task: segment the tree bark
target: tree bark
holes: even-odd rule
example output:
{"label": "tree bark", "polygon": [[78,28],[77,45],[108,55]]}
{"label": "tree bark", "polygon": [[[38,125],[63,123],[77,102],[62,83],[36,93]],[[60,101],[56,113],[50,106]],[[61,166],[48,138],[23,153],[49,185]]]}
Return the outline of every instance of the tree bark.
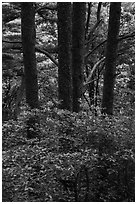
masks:
{"label": "tree bark", "polygon": [[73,5],[72,24],[72,69],[73,87],[73,111],[75,112],[79,112],[80,110],[80,99],[82,96],[82,91],[83,77],[84,59],[84,52],[85,28],[86,10],[86,3],[82,3],[78,2],[79,3],[74,2]]}
{"label": "tree bark", "polygon": [[58,24],[58,94],[60,103],[59,108],[63,109],[72,110],[72,66],[71,62],[72,58],[71,52],[72,34],[72,30],[71,11],[71,3],[67,2],[68,3],[62,2],[57,4]]}
{"label": "tree bark", "polygon": [[21,24],[22,38],[23,56],[24,66],[25,80],[26,100],[27,104],[31,107],[29,108],[37,108],[38,106],[38,91],[37,72],[36,65],[35,46],[35,40],[36,36],[35,25],[35,12],[34,3],[28,2],[23,2],[25,3],[21,3]]}
{"label": "tree bark", "polygon": [[[26,102],[29,106],[31,109],[38,108],[38,89],[37,72],[36,65],[35,46],[35,40],[36,36],[35,25],[35,12],[34,3],[28,2],[23,2],[25,3],[21,3],[21,24],[22,38],[23,58],[24,66],[25,80]],[[29,139],[37,137],[36,124],[38,121],[35,116],[30,116],[28,120],[27,121],[27,138]]]}
{"label": "tree bark", "polygon": [[108,29],[108,33],[106,49],[105,72],[104,75],[103,98],[102,103],[102,113],[110,115],[114,114],[113,113],[113,109],[114,91],[115,73],[116,66],[117,52],[118,42],[118,38],[120,23],[121,8],[121,4],[120,2],[116,3],[112,2],[113,3],[110,3],[109,23]]}

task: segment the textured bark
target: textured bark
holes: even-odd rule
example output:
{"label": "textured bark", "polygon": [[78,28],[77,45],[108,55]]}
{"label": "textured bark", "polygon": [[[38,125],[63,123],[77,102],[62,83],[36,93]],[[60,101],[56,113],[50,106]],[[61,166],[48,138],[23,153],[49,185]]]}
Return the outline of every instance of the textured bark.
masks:
{"label": "textured bark", "polygon": [[35,12],[34,3],[28,2],[24,2],[26,3],[21,3],[21,24],[22,38],[23,56],[24,65],[25,79],[26,100],[27,104],[32,108],[37,108],[38,106],[38,91],[37,72],[36,65],[35,46],[35,39],[36,35],[35,28]]}
{"label": "textured bark", "polygon": [[79,112],[80,110],[80,99],[82,96],[82,90],[83,78],[84,54],[84,50],[85,28],[86,10],[86,3],[82,3],[78,2],[79,3],[74,2],[73,5],[72,24],[72,68],[73,86],[73,111],[75,112]]}
{"label": "textured bark", "polygon": [[[38,108],[38,91],[37,72],[36,65],[35,46],[35,40],[36,36],[35,25],[35,12],[34,3],[28,2],[23,2],[25,3],[21,3],[21,24],[22,38],[23,58],[24,65],[25,81],[26,101],[29,106],[31,109]],[[36,117],[35,116],[31,116],[27,121],[27,138],[29,139],[37,137],[36,124],[38,121]]]}
{"label": "textured bark", "polygon": [[58,86],[59,94],[58,92],[60,102],[60,106],[59,107],[63,109],[72,110],[72,69],[71,62],[72,58],[71,57],[71,49],[72,35],[71,30],[72,32],[71,13],[71,3],[67,2],[67,3],[62,2],[57,4],[58,18]]}
{"label": "textured bark", "polygon": [[102,113],[109,114],[107,115],[112,115],[113,113],[113,109],[114,91],[115,73],[116,66],[117,50],[118,42],[118,38],[120,22],[121,8],[121,4],[120,2],[116,3],[112,2],[114,3],[110,3],[110,9],[109,20],[108,33],[106,51],[105,69],[104,78],[103,96],[102,105]]}

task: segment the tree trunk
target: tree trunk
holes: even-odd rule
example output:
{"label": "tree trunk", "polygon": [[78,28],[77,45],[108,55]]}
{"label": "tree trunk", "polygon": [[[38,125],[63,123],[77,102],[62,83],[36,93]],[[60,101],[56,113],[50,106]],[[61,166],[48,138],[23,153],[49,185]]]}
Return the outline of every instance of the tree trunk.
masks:
{"label": "tree trunk", "polygon": [[24,73],[21,78],[21,82],[20,86],[17,91],[16,101],[15,104],[14,115],[14,119],[17,120],[20,110],[20,104],[24,95],[25,84],[25,80]]}
{"label": "tree trunk", "polygon": [[73,5],[72,24],[72,69],[73,87],[73,111],[75,112],[79,112],[80,110],[80,98],[82,97],[82,93],[83,75],[84,57],[84,46],[85,32],[85,28],[86,10],[86,3],[79,3],[74,2]]}
{"label": "tree trunk", "polygon": [[[36,36],[35,25],[35,12],[34,3],[28,2],[23,2],[25,3],[21,3],[21,25],[22,37],[23,57],[24,66],[25,80],[26,101],[29,106],[31,109],[38,108],[38,91],[37,72],[36,65],[35,46],[35,40]],[[36,116],[32,116],[28,119],[27,124],[27,138],[29,139],[33,138],[37,136],[36,126],[37,120],[35,117]]]}
{"label": "tree trunk", "polygon": [[22,37],[23,57],[24,64],[25,80],[26,100],[27,104],[33,109],[38,107],[38,91],[37,72],[36,65],[35,46],[35,39],[36,35],[35,26],[35,12],[34,3],[28,2],[24,2],[26,3],[21,3],[21,25]]}
{"label": "tree trunk", "polygon": [[57,4],[58,24],[58,48],[59,46],[58,53],[58,60],[59,64],[58,73],[58,92],[60,103],[59,107],[62,109],[72,110],[72,72],[71,59],[72,61],[71,53],[71,49],[72,35],[71,30],[72,32],[71,13],[71,3],[67,2],[68,3],[62,2]]}
{"label": "tree trunk", "polygon": [[121,8],[121,4],[120,2],[116,3],[112,2],[114,3],[110,3],[110,9],[109,20],[108,33],[106,51],[106,58],[105,65],[104,82],[103,92],[102,109],[102,113],[109,114],[107,115],[112,115],[113,113],[113,109],[114,91],[115,73],[116,66],[117,50],[118,42],[118,38],[120,23]]}

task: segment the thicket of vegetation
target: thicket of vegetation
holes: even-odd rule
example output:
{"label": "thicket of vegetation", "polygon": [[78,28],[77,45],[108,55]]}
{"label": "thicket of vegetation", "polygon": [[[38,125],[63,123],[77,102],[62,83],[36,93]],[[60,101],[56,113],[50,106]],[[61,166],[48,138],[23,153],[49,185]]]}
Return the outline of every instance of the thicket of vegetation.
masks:
{"label": "thicket of vegetation", "polygon": [[[83,16],[81,21],[77,22],[83,29],[84,15],[84,8],[86,18],[84,30],[79,31],[76,36],[73,34],[75,30],[73,21],[80,14],[76,12],[80,3],[74,4],[72,10],[72,4],[66,3],[45,3],[38,3],[5,3],[2,4],[3,36],[3,55],[3,76],[2,80],[3,90],[2,96],[3,132],[2,140],[3,150],[2,196],[3,202],[46,202],[50,201],[55,202],[59,201],[69,202],[76,201],[85,202],[133,202],[135,199],[135,149],[134,145],[135,127],[135,109],[134,105],[135,99],[135,87],[134,30],[135,4],[127,2],[117,5],[121,10],[119,30],[116,52],[112,49],[113,54],[116,53],[112,72],[115,79],[113,83],[112,92],[113,102],[111,108],[107,103],[109,112],[102,113],[102,102],[105,90],[104,85],[105,69],[107,66],[105,59],[114,56],[109,56],[106,50],[110,49],[108,43],[108,29],[110,22],[110,17],[109,8],[117,4],[91,2],[81,6],[81,13],[83,10]],[[24,64],[25,49],[30,47],[24,43],[23,30],[26,29],[24,36],[28,31],[25,23],[25,19],[33,16],[35,11],[35,25],[32,18],[28,23],[34,26],[35,30],[30,31],[34,39],[35,44],[30,44],[34,49],[31,53],[32,60],[30,64]],[[76,75],[79,67],[74,69],[76,53],[74,49],[78,47],[75,43],[77,38],[82,39],[84,44],[79,45],[83,53],[79,52],[80,59],[76,60],[79,64],[82,77],[82,80],[77,80]],[[30,77],[34,77],[33,73],[24,72],[24,68],[31,66],[37,68],[34,82],[36,86],[30,87],[34,94],[32,97],[26,84],[33,85],[33,80],[29,81]],[[72,34],[72,40],[64,29],[66,38],[58,40],[58,36],[59,26],[65,26]],[[63,18],[73,25],[64,25],[59,21],[65,7],[67,16]],[[67,71],[67,76],[63,75],[62,60],[66,58],[66,53],[70,54],[63,68]],[[28,12],[28,17],[25,15],[29,7],[33,6],[32,13]],[[60,47],[65,39],[65,52],[64,47]],[[62,82],[63,77],[70,80]],[[75,83],[76,79],[80,87],[77,87]],[[73,17],[69,16],[73,9]],[[35,40],[35,32],[36,30],[36,43]],[[66,96],[68,100],[65,101]]]}

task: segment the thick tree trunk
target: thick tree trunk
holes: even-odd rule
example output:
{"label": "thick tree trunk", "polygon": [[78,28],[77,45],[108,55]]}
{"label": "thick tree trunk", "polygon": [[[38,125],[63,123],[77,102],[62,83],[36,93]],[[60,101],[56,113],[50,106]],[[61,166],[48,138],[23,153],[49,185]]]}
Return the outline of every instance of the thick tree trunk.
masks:
{"label": "thick tree trunk", "polygon": [[35,28],[35,12],[34,3],[28,2],[24,2],[26,3],[21,3],[21,22],[22,38],[23,56],[24,65],[25,79],[26,100],[27,104],[31,107],[29,108],[37,108],[38,106],[38,89],[37,74],[36,65],[35,46],[35,39],[36,35]]}
{"label": "thick tree trunk", "polygon": [[59,94],[58,92],[60,103],[59,107],[62,109],[72,110],[72,72],[71,59],[72,61],[71,54],[71,49],[72,35],[71,30],[72,32],[71,13],[71,3],[67,2],[67,3],[62,2],[57,4],[58,22],[58,59],[59,63],[58,76],[58,86]]}
{"label": "thick tree trunk", "polygon": [[116,3],[112,2],[114,3],[110,3],[110,9],[109,20],[108,33],[106,51],[106,58],[105,65],[104,82],[103,92],[102,109],[102,113],[109,114],[107,115],[112,115],[113,113],[113,108],[114,90],[115,74],[116,62],[117,54],[118,38],[120,22],[121,8],[121,4],[120,2]]}
{"label": "thick tree trunk", "polygon": [[[23,57],[24,66],[25,80],[26,101],[27,103],[31,109],[38,108],[38,91],[37,72],[36,65],[35,46],[35,40],[36,36],[35,25],[35,12],[34,3],[28,2],[23,2],[25,3],[21,3],[21,25],[22,37]],[[31,117],[28,119],[27,124],[27,138],[29,139],[33,138],[37,136],[36,125],[38,122],[35,116]]]}
{"label": "thick tree trunk", "polygon": [[79,112],[80,110],[80,98],[82,97],[82,93],[83,75],[84,57],[84,46],[85,32],[85,28],[86,10],[86,3],[74,2],[73,5],[72,24],[72,68],[73,86],[73,111],[75,112]]}

